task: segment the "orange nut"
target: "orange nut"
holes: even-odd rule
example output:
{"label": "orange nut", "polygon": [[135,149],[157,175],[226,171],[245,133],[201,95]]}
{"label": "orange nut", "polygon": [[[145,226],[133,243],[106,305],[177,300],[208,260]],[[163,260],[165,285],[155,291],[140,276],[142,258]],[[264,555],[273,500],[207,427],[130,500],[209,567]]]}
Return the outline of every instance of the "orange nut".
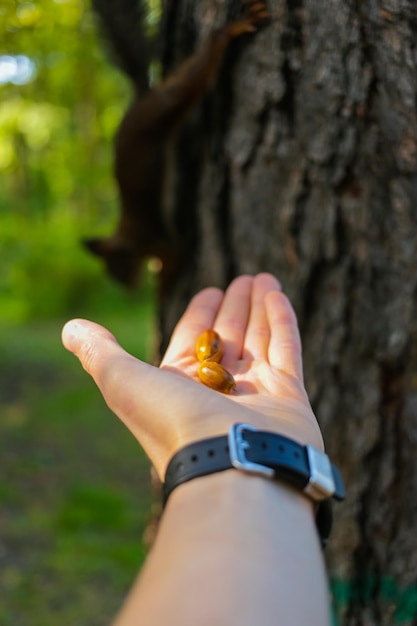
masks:
{"label": "orange nut", "polygon": [[199,336],[196,343],[196,353],[199,361],[213,361],[219,363],[223,357],[224,351],[224,346],[222,341],[217,332],[211,329],[206,329]]}
{"label": "orange nut", "polygon": [[218,391],[228,394],[234,391],[237,386],[233,377],[223,366],[216,362],[208,360],[201,362],[198,368],[198,375],[201,381],[202,382],[209,387]]}

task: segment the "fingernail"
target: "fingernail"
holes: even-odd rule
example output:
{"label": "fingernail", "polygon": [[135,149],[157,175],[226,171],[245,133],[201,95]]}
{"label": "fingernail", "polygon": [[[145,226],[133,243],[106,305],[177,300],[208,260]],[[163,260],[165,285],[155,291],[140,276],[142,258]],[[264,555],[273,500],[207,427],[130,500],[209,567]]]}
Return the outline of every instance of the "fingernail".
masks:
{"label": "fingernail", "polygon": [[62,339],[64,347],[71,352],[76,353],[79,337],[79,325],[75,321],[71,321],[66,323],[63,329],[62,334]]}

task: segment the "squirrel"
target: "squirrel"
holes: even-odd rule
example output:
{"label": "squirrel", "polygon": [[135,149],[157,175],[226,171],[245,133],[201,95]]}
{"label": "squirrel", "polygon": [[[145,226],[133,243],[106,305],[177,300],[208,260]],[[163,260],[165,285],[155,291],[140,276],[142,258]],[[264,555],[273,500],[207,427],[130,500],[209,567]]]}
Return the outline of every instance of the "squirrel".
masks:
{"label": "squirrel", "polygon": [[[146,257],[158,257],[161,261],[161,283],[167,282],[178,264],[179,253],[175,242],[164,221],[164,184],[168,150],[175,134],[215,81],[230,42],[242,34],[255,31],[258,24],[269,17],[263,0],[242,0],[247,5],[243,17],[211,33],[194,54],[184,61],[175,72],[155,87],[150,86],[148,77],[149,63],[149,49],[144,32],[145,0],[93,0],[93,7],[115,52],[118,63],[132,81],[135,89],[135,97],[120,123],[115,140],[115,157],[114,170],[120,195],[121,213],[114,235],[104,238],[87,239],[83,242],[91,252],[103,258],[109,275],[125,286],[132,287],[136,284],[142,262]],[[132,33],[132,19],[138,32]]]}

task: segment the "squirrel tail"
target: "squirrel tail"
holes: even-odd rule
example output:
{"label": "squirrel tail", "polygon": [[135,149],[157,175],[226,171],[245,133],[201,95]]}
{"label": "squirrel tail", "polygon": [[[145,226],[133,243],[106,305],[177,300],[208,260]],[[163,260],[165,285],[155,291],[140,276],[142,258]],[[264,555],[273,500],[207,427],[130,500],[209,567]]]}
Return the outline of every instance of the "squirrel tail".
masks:
{"label": "squirrel tail", "polygon": [[137,91],[143,93],[149,90],[149,83],[150,43],[146,31],[145,17],[147,12],[146,5],[146,0],[92,0],[93,11],[98,17],[101,29],[113,60],[132,81]]}

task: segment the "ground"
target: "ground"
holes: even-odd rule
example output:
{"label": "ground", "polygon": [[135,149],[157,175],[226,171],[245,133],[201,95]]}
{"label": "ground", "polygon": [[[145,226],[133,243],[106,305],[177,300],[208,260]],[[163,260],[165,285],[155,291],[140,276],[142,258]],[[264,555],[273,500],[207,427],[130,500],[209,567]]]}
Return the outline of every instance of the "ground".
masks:
{"label": "ground", "polygon": [[[60,330],[64,320],[0,328],[0,598],[0,624],[17,626],[55,626],[60,623],[70,626],[103,626],[111,621],[145,555],[145,547],[142,537],[149,515],[151,500],[149,481],[149,465],[139,446],[127,430],[107,408],[93,383],[74,357],[63,349],[60,342]],[[103,320],[127,348],[143,358],[149,357],[153,332],[149,317],[139,325],[135,313],[128,316],[119,314]]]}

